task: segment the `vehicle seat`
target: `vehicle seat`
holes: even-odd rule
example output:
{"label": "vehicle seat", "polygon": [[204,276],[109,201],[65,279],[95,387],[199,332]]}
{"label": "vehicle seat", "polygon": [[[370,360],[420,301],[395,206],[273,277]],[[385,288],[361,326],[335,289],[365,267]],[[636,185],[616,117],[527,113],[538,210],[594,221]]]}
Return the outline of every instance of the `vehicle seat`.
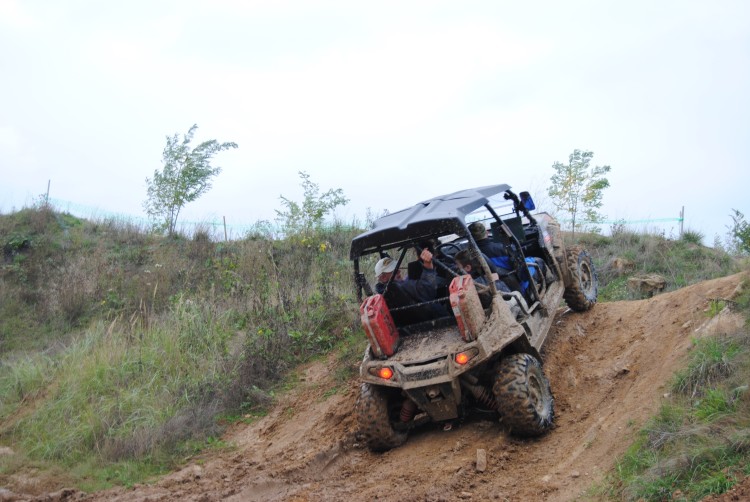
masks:
{"label": "vehicle seat", "polygon": [[437,318],[439,313],[427,304],[416,303],[410,296],[398,287],[389,287],[384,295],[386,302],[394,321],[397,326],[402,326],[421,322]]}

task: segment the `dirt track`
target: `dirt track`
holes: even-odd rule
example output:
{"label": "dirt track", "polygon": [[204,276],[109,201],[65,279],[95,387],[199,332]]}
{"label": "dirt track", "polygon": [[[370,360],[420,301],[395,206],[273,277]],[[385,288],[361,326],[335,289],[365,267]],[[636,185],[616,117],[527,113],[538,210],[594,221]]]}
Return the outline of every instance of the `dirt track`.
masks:
{"label": "dirt track", "polygon": [[[722,315],[709,322],[704,312],[711,298],[729,298],[741,280],[739,275],[709,281],[648,300],[599,304],[588,314],[576,314],[559,310],[544,354],[545,370],[551,382],[556,401],[556,429],[536,440],[520,440],[507,436],[496,423],[479,417],[466,421],[447,433],[434,427],[412,435],[404,446],[384,454],[373,454],[356,443],[353,410],[359,388],[355,380],[337,393],[327,397],[331,385],[325,362],[310,365],[303,371],[298,389],[284,396],[269,415],[252,425],[238,424],[226,434],[226,441],[237,446],[231,452],[197,459],[184,469],[151,485],[87,495],[75,492],[49,494],[42,500],[191,501],[228,500],[244,501],[385,500],[414,501],[464,500],[561,501],[576,500],[607,471],[668,392],[668,381],[685,356],[693,339],[726,317]],[[478,448],[486,451],[487,469],[479,473],[475,466]]]}

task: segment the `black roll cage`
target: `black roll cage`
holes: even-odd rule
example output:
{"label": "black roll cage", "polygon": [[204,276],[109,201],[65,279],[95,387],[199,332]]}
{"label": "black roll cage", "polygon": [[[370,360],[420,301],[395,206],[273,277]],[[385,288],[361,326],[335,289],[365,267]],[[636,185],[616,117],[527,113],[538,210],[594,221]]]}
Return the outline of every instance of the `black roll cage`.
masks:
{"label": "black roll cage", "polygon": [[[528,280],[532,303],[539,300],[539,293],[530,276],[524,257],[522,244],[490,204],[489,197],[503,192],[503,199],[512,201],[512,210],[520,220],[522,214],[528,221],[530,226],[537,226],[537,222],[509,186],[502,184],[464,190],[441,196],[419,203],[409,208],[384,216],[373,222],[372,228],[354,238],[351,245],[350,256],[354,266],[354,281],[359,304],[363,299],[363,291],[366,296],[372,295],[372,289],[364,273],[360,272],[360,257],[376,253],[381,257],[389,256],[388,252],[396,249],[400,250],[396,268],[400,268],[407,251],[413,248],[421,251],[420,243],[428,240],[453,234],[457,236],[452,242],[462,239],[467,239],[467,247],[474,256],[481,256],[479,249],[465,222],[467,215],[482,207],[488,211],[496,223],[491,227],[502,230],[503,236],[499,239],[508,243],[507,249],[518,273]],[[483,271],[493,295],[497,292],[494,281],[490,280],[491,272],[484,260],[479,260],[483,265]],[[463,272],[450,271],[457,276]],[[447,267],[438,260],[439,266]],[[391,284],[393,276],[386,287]]]}

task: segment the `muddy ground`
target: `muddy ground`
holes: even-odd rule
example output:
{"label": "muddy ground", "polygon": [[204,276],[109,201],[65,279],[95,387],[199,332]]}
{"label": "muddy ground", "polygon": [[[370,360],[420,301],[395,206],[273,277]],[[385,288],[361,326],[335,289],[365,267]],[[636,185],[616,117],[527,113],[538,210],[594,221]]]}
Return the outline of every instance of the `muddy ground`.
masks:
{"label": "muddy ground", "polygon": [[[0,495],[25,500],[146,501],[349,501],[353,500],[448,501],[456,500],[565,501],[591,498],[591,486],[600,481],[669,392],[669,380],[685,359],[694,337],[734,329],[732,316],[723,314],[709,321],[706,310],[712,298],[730,298],[742,278],[737,275],[701,283],[647,300],[597,304],[591,312],[579,314],[559,309],[544,354],[544,366],[556,399],[556,427],[539,439],[525,440],[509,437],[490,416],[473,416],[447,432],[433,426],[412,434],[404,447],[376,455],[357,443],[353,408],[359,391],[356,380],[336,388],[329,370],[334,360],[313,363],[301,369],[297,388],[281,398],[269,415],[251,424],[235,424],[223,439],[234,447],[193,459],[183,469],[147,485],[90,494],[69,490],[32,496],[5,490]],[[476,470],[478,449],[486,452],[487,466],[483,473]]]}

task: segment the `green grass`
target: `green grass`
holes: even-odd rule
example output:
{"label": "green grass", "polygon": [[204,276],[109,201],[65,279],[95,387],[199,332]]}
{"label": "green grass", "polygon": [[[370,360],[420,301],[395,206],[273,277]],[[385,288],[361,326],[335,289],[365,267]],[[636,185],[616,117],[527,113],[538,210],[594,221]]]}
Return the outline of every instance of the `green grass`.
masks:
{"label": "green grass", "polygon": [[[720,249],[707,248],[701,245],[702,237],[692,232],[684,232],[682,239],[670,240],[659,234],[638,233],[620,228],[614,231],[612,236],[605,236],[598,234],[576,234],[575,242],[586,247],[591,255],[598,273],[600,286],[599,301],[613,301],[633,299],[632,293],[627,290],[627,278],[637,274],[658,274],[666,279],[666,292],[705,280],[726,276],[741,271],[742,262]],[[614,265],[617,259],[629,261],[630,267],[626,270],[618,270]]]}
{"label": "green grass", "polygon": [[336,347],[337,359],[334,378],[335,382],[342,384],[349,381],[358,375],[360,363],[367,345],[367,340],[361,328],[354,330],[348,329],[345,336]]}
{"label": "green grass", "polygon": [[683,494],[684,500],[700,500],[707,495],[721,493],[731,486],[748,463],[748,454],[732,442],[729,430],[719,427],[720,421],[713,414],[713,426],[696,426],[691,413],[686,413],[677,427],[673,424],[662,424],[658,416],[640,433],[639,438],[619,460],[609,476],[606,489],[600,490],[610,498],[626,500],[667,500],[678,490]]}
{"label": "green grass", "polygon": [[718,315],[727,305],[726,301],[719,299],[712,299],[709,303],[709,307],[706,313],[707,317],[712,318]]}
{"label": "green grass", "polygon": [[229,420],[248,420],[265,413],[289,370],[299,363],[328,352],[353,337],[351,325],[355,309],[347,250],[356,228],[331,228],[306,237],[305,246],[255,237],[242,241],[214,243],[198,232],[193,240],[182,236],[164,238],[127,223],[108,220],[91,222],[38,207],[0,217],[0,235],[8,236],[2,244],[6,259],[0,266],[0,295],[14,300],[0,302],[0,415],[3,442],[19,453],[0,462],[0,474],[35,465],[46,471],[60,467],[78,487],[101,487],[113,484],[130,485],[171,468],[202,449],[224,447],[217,438]]}
{"label": "green grass", "polygon": [[713,422],[720,418],[736,411],[736,407],[735,396],[731,393],[724,389],[707,389],[701,399],[697,400],[694,406],[693,414],[699,420],[706,422]]}
{"label": "green grass", "polygon": [[629,298],[629,293],[627,289],[627,284],[628,276],[621,276],[619,277],[615,277],[605,284],[600,286],[598,297],[598,301],[602,302],[622,300]]}
{"label": "green grass", "polygon": [[72,473],[81,472],[79,479],[83,487],[93,479],[98,488],[102,480],[117,484],[132,484],[171,467],[182,458],[203,448],[220,446],[214,438],[220,431],[218,416],[240,366],[230,358],[230,347],[234,340],[234,332],[227,327],[229,317],[197,303],[179,300],[164,318],[153,322],[148,330],[134,331],[118,323],[98,323],[53,357],[19,358],[3,366],[0,389],[2,417],[7,418],[24,402],[37,401],[4,435],[31,460],[48,462],[63,466]]}
{"label": "green grass", "polygon": [[70,476],[77,481],[77,486],[83,491],[89,493],[106,489],[116,486],[130,487],[169,472],[170,464],[159,464],[155,462],[148,462],[128,460],[109,463],[103,468],[95,458],[88,461],[77,464],[70,469]]}
{"label": "green grass", "polygon": [[[672,392],[657,414],[639,431],[637,439],[619,460],[604,485],[597,488],[596,492],[608,498],[622,500],[669,500],[679,490],[679,500],[697,501],[709,495],[723,493],[750,470],[750,393],[747,383],[750,376],[750,332],[745,329],[737,333],[725,334],[695,340],[688,365],[676,373],[671,385]],[[741,295],[735,305],[746,305],[745,299]],[[750,310],[745,308],[742,313],[747,317]]]}
{"label": "green grass", "polygon": [[734,372],[739,361],[737,357],[743,350],[739,341],[733,337],[722,336],[693,340],[694,349],[687,367],[676,374],[672,385],[673,390],[684,395],[693,396],[725,379]]}
{"label": "green grass", "polygon": [[[93,451],[103,452],[104,457],[114,460],[153,452],[168,435],[167,424],[181,410],[188,409],[201,399],[201,387],[215,385],[223,371],[217,365],[222,359],[215,354],[222,349],[215,344],[205,345],[194,339],[195,331],[177,331],[182,327],[178,324],[174,330],[152,329],[138,338],[127,332],[108,331],[101,324],[69,347],[56,358],[55,385],[32,412],[16,424],[13,434],[32,458],[73,462],[83,460]],[[161,430],[161,438],[156,437]]]}

